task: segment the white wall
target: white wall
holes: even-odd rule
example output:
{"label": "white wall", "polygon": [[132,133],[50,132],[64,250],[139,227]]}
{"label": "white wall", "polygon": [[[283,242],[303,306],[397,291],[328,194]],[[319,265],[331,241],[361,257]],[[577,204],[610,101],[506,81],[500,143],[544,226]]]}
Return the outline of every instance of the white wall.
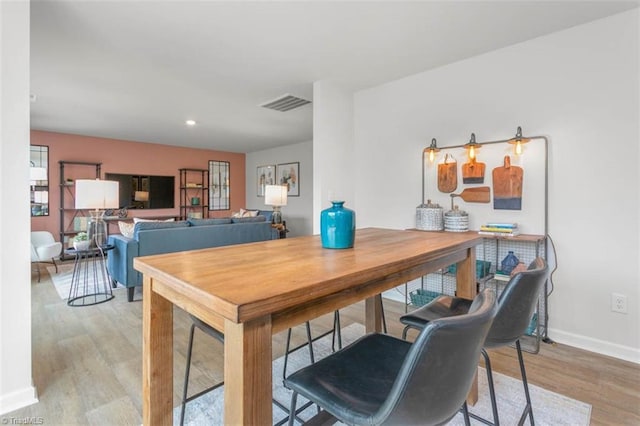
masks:
{"label": "white wall", "polygon": [[[345,200],[345,206],[352,209],[355,205],[355,178],[358,171],[354,155],[353,134],[353,94],[332,82],[326,81],[314,82],[314,105],[313,126],[314,142],[313,146],[314,174],[313,230],[317,235],[320,231],[320,212],[331,205],[329,198]],[[356,226],[360,227],[358,212],[356,212]]]}
{"label": "white wall", "polygon": [[[555,340],[640,363],[639,230],[639,119],[638,12],[635,10],[536,39],[357,93],[354,97],[354,141],[357,175],[355,186],[358,226],[383,226],[401,229],[415,226],[415,208],[421,201],[421,152],[435,136],[441,146],[465,144],[474,131],[479,141],[500,140],[512,137],[519,124],[526,135],[547,135],[550,139],[549,233],[555,241],[558,254],[558,269],[554,276],[555,289],[549,300],[550,337]],[[614,291],[628,296],[628,314],[612,313],[609,295]],[[314,156],[321,157],[318,146]]]}
{"label": "white wall", "polygon": [[0,2],[0,188],[0,239],[4,248],[0,253],[0,415],[37,401],[31,373],[31,321],[30,254],[29,235],[30,223],[28,171],[29,147],[29,1]]}
{"label": "white wall", "polygon": [[[316,200],[320,200],[320,190],[339,180],[346,191],[354,191],[358,227],[381,226],[401,229],[414,226],[416,205],[421,201],[421,152],[435,136],[441,146],[464,144],[474,131],[480,141],[507,139],[512,136],[517,125],[523,126],[525,135],[547,135],[550,139],[549,180],[549,231],[555,242],[559,258],[558,270],[554,275],[555,289],[550,298],[550,337],[558,341],[640,363],[639,296],[640,281],[639,252],[640,231],[638,159],[639,121],[638,11],[632,11],[363,91],[354,95],[353,119],[349,111],[349,95],[324,82],[314,87],[314,152]],[[629,314],[610,312],[610,296],[612,292],[627,294]],[[329,159],[343,157],[355,159],[345,177],[345,166]],[[314,217],[322,209],[314,202]],[[349,134],[349,123],[353,123],[353,132]],[[351,146],[356,154],[350,158]]]}
{"label": "white wall", "polygon": [[313,158],[312,141],[300,143],[246,154],[246,208],[268,210],[273,208],[264,204],[264,197],[257,197],[256,167],[266,165],[274,165],[293,162],[300,162],[299,186],[300,192],[300,197],[288,197],[287,205],[281,208],[282,214],[289,230],[288,237],[293,237],[303,235],[311,235],[313,228],[312,224],[313,194]]}

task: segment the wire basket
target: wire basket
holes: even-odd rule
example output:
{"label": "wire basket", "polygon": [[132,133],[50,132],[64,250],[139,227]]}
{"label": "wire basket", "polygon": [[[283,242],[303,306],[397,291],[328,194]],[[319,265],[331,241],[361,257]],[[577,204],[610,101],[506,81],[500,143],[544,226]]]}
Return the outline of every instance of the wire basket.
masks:
{"label": "wire basket", "polygon": [[440,293],[423,289],[417,289],[410,293],[410,298],[412,305],[417,307],[422,306],[432,301],[441,295]]}

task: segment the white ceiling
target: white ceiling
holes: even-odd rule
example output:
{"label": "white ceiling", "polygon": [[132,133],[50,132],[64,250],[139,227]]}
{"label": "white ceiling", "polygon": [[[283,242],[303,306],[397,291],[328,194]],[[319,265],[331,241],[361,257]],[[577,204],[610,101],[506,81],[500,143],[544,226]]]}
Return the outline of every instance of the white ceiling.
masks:
{"label": "white ceiling", "polygon": [[[272,111],[257,106],[288,92],[312,100],[312,82],[327,79],[356,91],[637,7],[638,2],[522,1],[327,2],[211,1],[31,1],[31,91],[38,99],[31,106],[31,125],[33,129],[237,152],[250,152],[312,139],[312,104],[287,112]],[[184,123],[189,118],[198,121],[197,127],[187,127]]]}

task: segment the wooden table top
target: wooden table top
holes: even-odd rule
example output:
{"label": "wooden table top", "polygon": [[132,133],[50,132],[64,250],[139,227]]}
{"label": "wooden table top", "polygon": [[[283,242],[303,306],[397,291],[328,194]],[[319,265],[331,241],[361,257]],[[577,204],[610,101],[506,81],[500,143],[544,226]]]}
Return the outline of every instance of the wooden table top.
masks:
{"label": "wooden table top", "polygon": [[478,244],[483,240],[476,232],[456,233],[435,233],[420,231],[365,228],[357,230],[354,248],[337,250],[322,248],[319,235],[308,236],[134,258],[134,268],[149,277],[171,288],[172,293],[188,300],[194,300],[230,320],[237,323],[280,311],[317,298],[366,283],[370,278],[398,273],[411,267]]}

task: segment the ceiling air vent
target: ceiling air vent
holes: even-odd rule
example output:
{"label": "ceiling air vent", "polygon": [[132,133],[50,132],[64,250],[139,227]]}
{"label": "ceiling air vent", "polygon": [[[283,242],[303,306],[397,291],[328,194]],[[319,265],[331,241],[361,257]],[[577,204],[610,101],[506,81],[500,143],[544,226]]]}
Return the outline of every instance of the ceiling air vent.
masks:
{"label": "ceiling air vent", "polygon": [[279,111],[283,112],[291,110],[302,106],[311,103],[311,101],[288,94],[285,94],[271,101],[269,101],[260,105],[262,107]]}

